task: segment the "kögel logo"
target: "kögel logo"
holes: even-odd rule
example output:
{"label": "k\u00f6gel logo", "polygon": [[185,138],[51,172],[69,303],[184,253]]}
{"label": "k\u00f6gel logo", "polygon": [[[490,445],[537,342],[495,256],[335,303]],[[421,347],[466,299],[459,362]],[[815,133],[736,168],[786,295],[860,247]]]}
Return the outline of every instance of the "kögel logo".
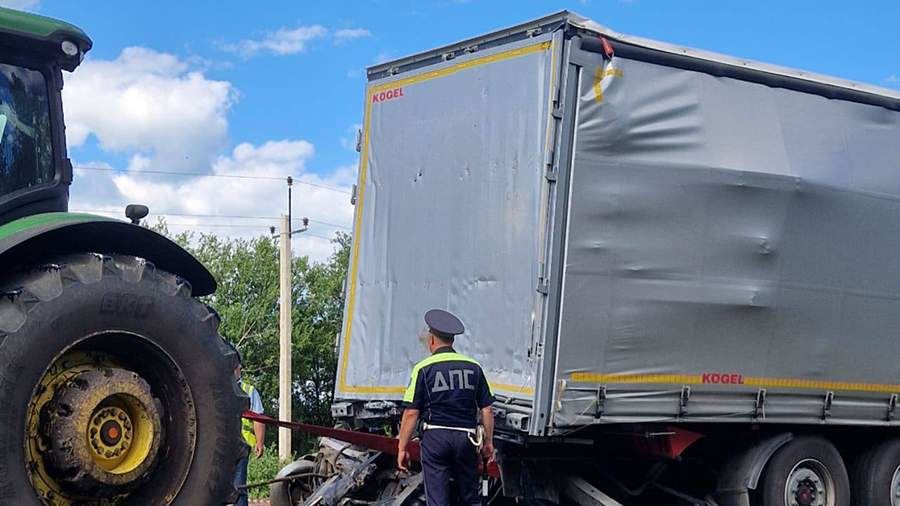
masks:
{"label": "k\u00f6gel logo", "polygon": [[744,380],[743,375],[739,374],[723,373],[702,373],[702,383],[707,384],[744,384]]}
{"label": "k\u00f6gel logo", "polygon": [[392,89],[375,93],[372,96],[372,102],[377,103],[399,98],[404,96],[402,87]]}

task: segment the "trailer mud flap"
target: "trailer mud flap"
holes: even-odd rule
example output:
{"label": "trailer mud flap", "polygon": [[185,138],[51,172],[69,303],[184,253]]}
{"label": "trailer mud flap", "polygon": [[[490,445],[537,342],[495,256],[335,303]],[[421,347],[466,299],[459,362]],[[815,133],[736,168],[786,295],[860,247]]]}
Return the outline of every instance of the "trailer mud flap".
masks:
{"label": "trailer mud flap", "polygon": [[521,458],[521,455],[517,455],[513,446],[504,444],[497,453],[497,464],[499,469],[504,496],[545,501],[556,504],[560,503],[559,485],[552,474],[545,467],[537,465],[534,461]]}

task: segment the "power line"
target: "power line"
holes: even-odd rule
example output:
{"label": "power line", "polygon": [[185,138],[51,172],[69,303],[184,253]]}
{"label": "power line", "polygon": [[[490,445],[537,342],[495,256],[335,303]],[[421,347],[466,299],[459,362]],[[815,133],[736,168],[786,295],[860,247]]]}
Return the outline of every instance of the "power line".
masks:
{"label": "power line", "polygon": [[[212,174],[196,172],[181,172],[144,169],[124,171],[109,167],[89,166],[75,166],[76,170],[100,171],[107,172],[113,172],[124,175],[135,174],[148,174],[193,177],[227,178],[234,179],[255,180],[278,181],[286,182],[287,177],[267,176],[263,176],[244,174]],[[338,187],[320,183],[316,183],[300,179],[294,177],[293,182],[349,195],[351,192]]]}
{"label": "power line", "polygon": [[[209,218],[236,219],[274,220],[281,219],[276,216],[259,216],[237,215],[203,214],[178,213],[174,212],[157,212],[153,211],[151,215],[166,216]],[[310,222],[318,223],[327,226],[349,230],[351,227],[346,225],[342,225],[312,218],[308,218]],[[76,209],[72,212],[97,213],[101,213],[118,215],[119,211],[109,210]],[[295,218],[294,221],[299,221],[304,218]]]}
{"label": "power line", "polygon": [[[264,227],[253,225],[227,224],[203,224],[199,225],[197,224],[177,223],[167,223],[166,226],[181,227],[206,227],[229,228],[263,229]],[[327,240],[332,240],[335,238],[312,233],[305,231],[301,236],[309,236]]]}
{"label": "power line", "polygon": [[208,224],[186,223],[168,223],[168,222],[164,225],[168,226],[191,227],[205,227],[228,228],[239,228],[258,229],[262,230],[269,228],[261,225],[237,224]]}

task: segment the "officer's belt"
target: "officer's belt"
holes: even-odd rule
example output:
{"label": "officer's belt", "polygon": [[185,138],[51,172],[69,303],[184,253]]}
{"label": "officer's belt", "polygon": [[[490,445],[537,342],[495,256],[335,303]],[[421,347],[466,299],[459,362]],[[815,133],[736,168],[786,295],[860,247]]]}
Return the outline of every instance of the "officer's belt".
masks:
{"label": "officer's belt", "polygon": [[470,443],[477,447],[481,447],[483,442],[484,430],[483,426],[478,425],[476,429],[457,427],[446,426],[433,424],[426,422],[422,422],[423,430],[436,429],[453,430],[467,433]]}

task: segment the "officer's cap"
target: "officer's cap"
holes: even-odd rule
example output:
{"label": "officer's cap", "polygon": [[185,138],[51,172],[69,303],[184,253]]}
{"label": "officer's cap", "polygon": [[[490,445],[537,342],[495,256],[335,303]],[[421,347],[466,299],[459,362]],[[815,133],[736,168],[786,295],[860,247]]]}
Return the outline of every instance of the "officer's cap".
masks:
{"label": "officer's cap", "polygon": [[452,339],[454,336],[465,333],[465,329],[461,321],[454,315],[449,312],[439,309],[432,309],[425,313],[425,321],[431,332],[445,339]]}

